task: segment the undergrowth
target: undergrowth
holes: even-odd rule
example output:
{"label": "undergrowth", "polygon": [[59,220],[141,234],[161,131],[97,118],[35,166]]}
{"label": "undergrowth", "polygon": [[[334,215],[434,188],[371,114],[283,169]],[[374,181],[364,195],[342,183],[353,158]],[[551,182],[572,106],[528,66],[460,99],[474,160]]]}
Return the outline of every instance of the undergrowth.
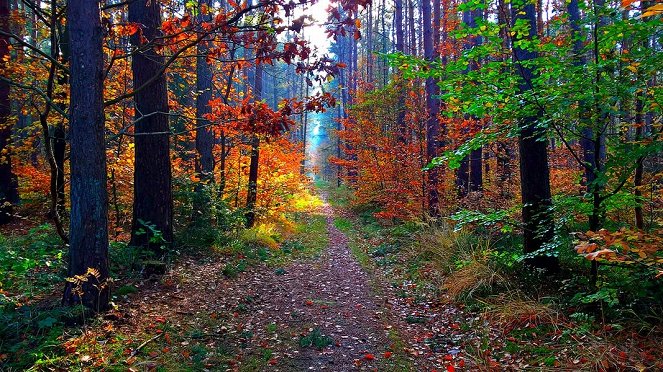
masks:
{"label": "undergrowth", "polygon": [[[85,362],[84,350],[78,349],[75,355],[69,353],[62,339],[86,340],[85,327],[97,324],[100,319],[78,307],[60,307],[60,293],[64,286],[67,250],[52,227],[46,224],[34,228],[24,235],[0,236],[0,308],[0,370],[25,370],[30,368],[47,369],[51,368],[82,369],[95,366]],[[264,264],[274,268],[276,272],[285,273],[288,265],[294,259],[316,257],[328,245],[326,218],[320,214],[299,212],[288,215],[286,223],[280,220],[275,222],[262,221],[251,229],[245,229],[243,212],[214,205],[214,223],[182,226],[164,260],[159,260],[166,270],[182,257],[205,261],[219,260],[225,262],[219,274],[231,279],[255,265]],[[115,282],[111,291],[114,305],[121,306],[139,291],[143,280],[159,281],[165,285],[176,285],[178,278],[167,272],[163,275],[145,277],[145,266],[155,260],[150,254],[123,242],[111,241],[109,251],[110,273]],[[185,351],[189,356],[165,364],[180,368],[182,360],[187,360],[187,369],[198,370],[206,368],[220,351],[206,350],[204,343],[194,343]],[[104,341],[104,355],[117,354],[111,358],[121,364],[113,366],[124,370],[127,365],[122,363],[125,341],[119,333]],[[231,358],[225,353],[215,365],[226,365]],[[94,340],[87,340],[76,347],[89,344],[102,349]],[[266,365],[265,356],[257,356],[256,365]],[[157,343],[144,347],[147,354]],[[98,354],[98,350],[89,349],[89,354]]]}
{"label": "undergrowth", "polygon": [[[498,360],[506,354],[523,354],[525,362],[542,367],[558,368],[564,362],[580,369],[639,368],[656,366],[656,355],[637,348],[638,343],[654,348],[661,334],[663,289],[644,271],[604,265],[599,268],[599,278],[596,289],[589,285],[589,263],[573,251],[572,237],[566,233],[571,227],[558,231],[557,241],[562,271],[554,274],[528,267],[522,251],[522,242],[517,233],[506,231],[496,235],[486,228],[456,229],[445,223],[379,221],[373,217],[375,210],[371,205],[352,209],[357,218],[335,218],[334,225],[351,236],[350,249],[364,268],[377,267],[404,298],[436,298],[455,303],[462,303],[467,310],[478,314],[487,322],[503,330],[507,343],[496,347],[487,332],[484,341],[467,347],[468,356],[478,368],[494,369]],[[637,365],[633,358],[638,355],[646,355],[647,361]],[[472,325],[479,335],[483,325]],[[531,346],[543,342],[541,346]]]}

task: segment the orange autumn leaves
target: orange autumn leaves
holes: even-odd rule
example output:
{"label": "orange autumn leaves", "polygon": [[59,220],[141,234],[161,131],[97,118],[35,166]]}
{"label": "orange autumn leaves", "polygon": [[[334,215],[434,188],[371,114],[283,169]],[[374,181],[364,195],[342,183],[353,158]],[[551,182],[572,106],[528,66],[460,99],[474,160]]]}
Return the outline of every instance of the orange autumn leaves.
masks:
{"label": "orange autumn leaves", "polygon": [[646,232],[638,230],[624,228],[613,232],[603,229],[596,232],[589,231],[585,233],[577,235],[578,239],[575,249],[578,253],[589,260],[622,265],[640,265],[656,271],[656,277],[659,278],[663,276],[663,257],[660,250],[663,245],[663,230]]}

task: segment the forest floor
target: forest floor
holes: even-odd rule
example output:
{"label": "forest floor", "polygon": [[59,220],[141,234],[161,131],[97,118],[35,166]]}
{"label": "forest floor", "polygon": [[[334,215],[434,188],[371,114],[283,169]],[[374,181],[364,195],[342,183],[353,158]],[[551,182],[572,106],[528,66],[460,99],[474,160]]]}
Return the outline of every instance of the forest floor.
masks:
{"label": "forest floor", "polygon": [[164,276],[116,284],[116,308],[99,319],[90,319],[81,332],[78,327],[67,328],[54,347],[59,351],[41,359],[34,368],[41,370],[130,370],[293,371],[316,370],[343,371],[360,370],[385,371],[521,370],[530,367],[539,370],[599,370],[619,366],[634,370],[662,367],[663,354],[656,346],[656,338],[641,338],[634,332],[609,339],[585,329],[547,308],[527,302],[502,310],[506,315],[476,311],[441,294],[439,283],[425,276],[436,274],[426,266],[412,261],[406,253],[386,244],[346,208],[335,202],[300,216],[298,232],[265,257],[256,260],[241,254],[183,255]]}
{"label": "forest floor", "polygon": [[[337,228],[339,211],[326,204],[309,219],[325,221],[325,230],[310,228],[306,234],[324,234],[325,247],[287,262],[249,266],[229,279],[228,274],[229,261],[221,260],[182,259],[161,281],[144,281],[137,292],[126,296],[116,311],[81,335],[64,342],[69,353],[68,362],[77,359],[77,368],[92,367],[175,370],[229,370],[252,371],[264,370],[285,371],[320,370],[340,371],[361,370],[396,371],[428,371],[465,363],[455,342],[461,338],[458,317],[463,313],[454,306],[440,308],[428,303],[415,305],[410,299],[396,296],[392,287],[355,251],[351,250],[348,236]],[[432,335],[428,321],[438,317],[451,332],[443,336],[450,347],[434,353],[426,342]]]}

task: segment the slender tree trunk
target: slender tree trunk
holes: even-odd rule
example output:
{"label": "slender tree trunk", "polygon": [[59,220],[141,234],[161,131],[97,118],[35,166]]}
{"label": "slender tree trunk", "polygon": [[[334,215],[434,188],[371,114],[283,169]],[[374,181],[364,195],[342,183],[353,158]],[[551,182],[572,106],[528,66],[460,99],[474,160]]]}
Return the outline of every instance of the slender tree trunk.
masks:
{"label": "slender tree trunk", "polygon": [[[206,191],[206,186],[213,182],[214,160],[213,156],[214,134],[209,122],[205,117],[212,111],[208,103],[212,98],[212,70],[207,61],[208,45],[208,41],[202,41],[197,45],[196,72],[196,114],[197,122],[195,142],[197,155],[198,155],[195,165],[197,174],[200,181],[196,186],[197,197],[195,198],[194,209],[194,224],[197,218],[201,223],[208,223],[211,217],[211,204],[210,193]],[[200,24],[211,21],[211,15],[200,12],[197,17]],[[208,0],[199,0],[199,8],[205,5],[211,8],[212,3]]]}
{"label": "slender tree trunk", "polygon": [[461,198],[467,196],[469,189],[468,185],[469,183],[469,174],[470,170],[469,163],[469,158],[467,156],[460,161],[460,165],[456,171],[456,177],[455,184],[457,188],[458,194]]}
{"label": "slender tree trunk", "polygon": [[[259,153],[260,139],[257,133],[253,133],[251,140],[251,147],[248,186],[246,208],[246,225],[248,229],[254,226],[256,219],[256,213],[255,211],[258,191],[257,187],[259,162]],[[254,77],[255,81],[254,88],[254,97],[255,101],[260,101],[262,98],[263,82],[263,64],[257,64],[255,68],[255,73]]]}
{"label": "slender tree trunk", "polygon": [[[64,168],[65,148],[63,123],[53,126],[49,126],[49,118],[52,107],[49,104],[45,104],[45,108],[39,115],[39,121],[42,132],[44,147],[50,173],[50,185],[49,192],[50,196],[49,215],[53,222],[58,234],[65,243],[68,243],[68,237],[63,224],[62,218],[64,214]],[[56,81],[66,81],[64,77],[58,78],[58,74],[57,67],[54,61],[59,59],[59,52],[57,4],[54,2],[51,3],[51,16],[49,26],[51,48],[50,49],[50,56],[52,60],[49,67],[48,79],[46,89],[46,95],[53,99]],[[59,105],[61,109],[65,106]]]}
{"label": "slender tree trunk", "polygon": [[415,0],[408,0],[409,14],[409,49],[408,53],[412,55],[417,55],[418,51],[416,39],[415,20]]}
{"label": "slender tree trunk", "polygon": [[[551,209],[552,203],[549,178],[549,168],[545,132],[536,126],[541,113],[520,119],[519,124],[519,137],[521,188],[523,208],[522,215],[524,226],[524,250],[526,254],[536,252],[552,242],[554,235],[554,223]],[[531,85],[534,75],[533,71],[522,63],[537,58],[536,52],[513,46],[513,57],[516,69],[521,79],[519,89],[522,94],[531,89]],[[511,14],[513,25],[521,19],[529,24],[529,35],[523,37],[530,40],[535,37],[537,32],[536,17],[536,10],[534,4],[528,3],[520,6],[512,5]],[[536,255],[527,260],[533,266],[554,271],[558,270],[558,262],[555,257],[547,255]]]}
{"label": "slender tree trunk", "polygon": [[[302,148],[303,154],[300,169],[300,174],[303,175],[305,174],[306,164],[307,148],[307,143],[308,121],[308,112],[304,110],[303,115],[302,136]],[[309,86],[308,81],[305,81],[305,90],[304,97],[309,97]],[[308,72],[307,75],[308,77]]]}
{"label": "slender tree trunk", "polygon": [[[397,78],[398,100],[398,108],[397,120],[398,132],[397,141],[402,144],[406,143],[408,138],[407,125],[405,122],[405,93],[406,95],[405,86],[405,82],[400,75]],[[405,53],[404,27],[403,16],[403,0],[395,0],[395,25],[396,33],[396,52]]]}
{"label": "slender tree trunk", "polygon": [[[582,99],[579,103],[579,123],[581,127],[581,134],[580,143],[583,155],[585,180],[584,180],[587,190],[591,192],[592,185],[596,177],[596,164],[594,156],[594,146],[593,142],[594,136],[594,132],[591,125],[591,111],[588,102]],[[573,37],[573,51],[575,60],[574,64],[577,66],[583,66],[587,63],[583,50],[583,42],[584,38],[582,33],[580,19],[580,13],[578,0],[570,0],[567,5],[568,14]]]}
{"label": "slender tree trunk", "polygon": [[[163,254],[162,248],[172,242],[173,234],[173,212],[171,184],[172,180],[169,141],[168,101],[166,75],[155,76],[162,68],[165,59],[156,51],[156,45],[143,45],[137,32],[131,40],[135,47],[140,47],[141,51],[133,55],[132,62],[134,89],[139,89],[134,97],[136,113],[135,140],[134,200],[131,245],[146,247],[153,251],[159,256]],[[150,1],[136,0],[129,3],[128,12],[129,21],[143,26],[142,34],[151,44],[155,38],[160,36],[161,18],[160,1]],[[154,236],[158,232],[162,239]],[[149,86],[140,89],[149,82]]]}
{"label": "slender tree trunk", "polygon": [[[501,196],[504,198],[510,198],[513,196],[510,187],[512,176],[511,162],[514,157],[511,144],[505,141],[501,141],[497,143],[498,150],[497,153],[497,174],[498,186],[501,191]],[[506,52],[510,46],[510,38],[508,34],[509,29],[508,24],[508,16],[509,10],[505,0],[498,0],[497,9],[497,18],[500,28],[499,35],[502,41],[502,49]]]}
{"label": "slender tree trunk", "polygon": [[[482,147],[471,151],[469,157],[469,180],[468,184],[470,192],[480,192],[483,187],[483,169],[482,165],[483,157],[483,150]],[[483,14],[481,9],[477,9],[464,12],[463,16],[468,18],[465,21],[469,26],[473,28],[477,26],[477,20],[481,19]],[[481,37],[470,37],[467,47],[470,49],[475,47],[481,45]],[[473,62],[468,67],[468,71],[478,70],[478,62]],[[474,118],[474,120],[478,120],[478,118]]]}
{"label": "slender tree trunk", "polygon": [[[644,220],[642,206],[643,200],[641,186],[642,188],[644,169],[644,157],[638,157],[634,177],[634,184],[635,206],[634,210],[635,216],[635,225],[637,229],[644,229]],[[641,141],[644,134],[643,104],[642,93],[638,92],[636,95],[635,115],[636,133],[636,141]]]}
{"label": "slender tree trunk", "polygon": [[[52,144],[53,156],[56,167],[56,175],[52,177],[55,181],[54,190],[56,190],[56,206],[59,217],[66,216],[65,199],[65,169],[66,147],[64,119],[53,126],[52,131]],[[59,45],[60,55],[60,59],[64,62],[69,61],[71,51],[69,47],[69,29],[68,24],[65,24],[60,36],[57,41]],[[58,85],[63,86],[68,85],[68,78],[67,74],[63,73],[58,76]],[[55,16],[52,21],[54,24],[53,31],[59,30],[57,19]],[[66,104],[60,104],[60,107],[63,111],[66,110]],[[57,13],[55,7],[52,7],[52,12]],[[57,54],[52,57],[58,58]]]}
{"label": "slender tree trunk", "polygon": [[[381,37],[382,41],[381,46],[381,53],[386,54],[387,52],[387,42],[389,38],[386,27],[385,16],[387,12],[386,5],[386,0],[382,0],[382,12],[380,12],[381,20],[381,31],[382,33]],[[381,71],[382,75],[381,87],[387,86],[388,76],[388,66],[386,58],[379,58],[382,65]]]}
{"label": "slender tree trunk", "polygon": [[219,165],[219,198],[223,200],[225,191],[227,179],[227,172],[226,168],[227,168],[226,164],[227,160],[228,150],[226,150],[227,145],[225,132],[222,129],[221,133],[220,138],[221,151]]}
{"label": "slender tree trunk", "polygon": [[69,20],[77,20],[70,23],[71,62],[70,66],[71,80],[70,136],[71,150],[71,217],[68,277],[72,280],[67,282],[62,302],[67,305],[82,304],[95,311],[103,311],[109,308],[110,290],[108,280],[108,208],[104,118],[103,103],[103,53],[102,49],[103,35],[98,1],[82,0],[68,0],[67,12]]}
{"label": "slender tree trunk", "polygon": [[[349,85],[350,89],[347,96],[348,98],[348,105],[352,105],[354,101],[352,94],[356,93],[357,87],[358,57],[357,42],[351,38],[348,38],[350,45],[350,64],[351,68],[349,72]],[[350,185],[354,185],[358,175],[356,166],[353,165],[348,168],[348,177]],[[346,146],[348,159],[356,163],[357,156],[351,145]]]}
{"label": "slender tree trunk", "polygon": [[[425,82],[426,101],[428,113],[426,137],[427,151],[427,162],[429,162],[438,155],[437,151],[438,147],[437,144],[439,132],[439,124],[437,116],[439,112],[439,101],[436,97],[439,92],[439,88],[433,78],[429,77]],[[422,0],[422,14],[424,33],[423,41],[424,47],[424,57],[428,62],[432,62],[436,57],[435,47],[439,38],[439,20],[434,24],[438,25],[438,31],[435,33],[431,18],[431,5],[430,0]],[[428,173],[428,188],[427,192],[428,208],[428,213],[434,217],[438,217],[440,213],[438,186],[438,168],[433,168]],[[433,36],[438,35],[437,40]]]}
{"label": "slender tree trunk", "polygon": [[[4,81],[0,81],[0,225],[8,223],[11,219],[13,214],[13,205],[18,203],[19,199],[16,176],[12,173],[11,144],[12,124],[9,120],[11,112],[10,87],[8,83]],[[0,0],[0,30],[9,33],[10,9],[8,0]],[[0,36],[0,70],[4,71],[9,55],[9,39],[4,36]]]}
{"label": "slender tree trunk", "polygon": [[368,20],[366,30],[366,83],[372,83],[373,79],[373,25],[373,6],[371,3],[368,7]]}

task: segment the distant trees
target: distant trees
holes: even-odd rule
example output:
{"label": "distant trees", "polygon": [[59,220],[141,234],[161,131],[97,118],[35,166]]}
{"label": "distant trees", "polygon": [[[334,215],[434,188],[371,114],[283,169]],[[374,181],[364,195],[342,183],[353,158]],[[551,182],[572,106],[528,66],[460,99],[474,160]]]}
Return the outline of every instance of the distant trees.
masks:
{"label": "distant trees", "polygon": [[[394,0],[394,31],[392,40],[399,54],[388,57],[396,69],[389,84],[381,87],[363,83],[360,76],[359,89],[351,89],[349,112],[338,137],[358,155],[335,161],[348,171],[347,181],[351,184],[350,169],[357,169],[356,195],[377,210],[374,215],[381,218],[408,218],[413,215],[449,215],[460,224],[499,225],[505,232],[516,226],[523,237],[522,260],[538,267],[556,271],[569,220],[585,216],[580,228],[596,232],[631,220],[636,229],[652,228],[660,218],[654,208],[660,175],[660,112],[656,58],[660,53],[660,45],[652,39],[660,30],[660,6],[647,2],[566,2],[566,12],[550,14],[544,2],[527,0],[478,2],[421,1],[420,22],[413,24],[414,11],[403,15],[403,3]],[[401,101],[391,104],[405,86],[405,114],[382,106],[402,107]],[[429,164],[423,173],[412,164],[414,158]],[[650,206],[649,224],[643,216],[645,204]],[[377,33],[371,25],[364,25],[362,33]],[[456,170],[455,177],[448,177],[445,167]],[[359,65],[370,63],[359,55]],[[413,47],[418,38],[424,48]],[[511,177],[518,168],[521,178]],[[405,143],[404,130],[411,142]],[[591,271],[595,279],[596,264]]]}
{"label": "distant trees", "polygon": [[68,19],[77,21],[69,23],[71,54],[70,68],[71,94],[70,119],[71,207],[69,264],[67,274],[68,278],[62,302],[67,305],[84,305],[96,311],[108,310],[110,296],[108,262],[108,207],[103,95],[103,79],[104,75],[102,46],[104,29],[101,24],[99,2],[87,0],[69,0],[67,8]]}

